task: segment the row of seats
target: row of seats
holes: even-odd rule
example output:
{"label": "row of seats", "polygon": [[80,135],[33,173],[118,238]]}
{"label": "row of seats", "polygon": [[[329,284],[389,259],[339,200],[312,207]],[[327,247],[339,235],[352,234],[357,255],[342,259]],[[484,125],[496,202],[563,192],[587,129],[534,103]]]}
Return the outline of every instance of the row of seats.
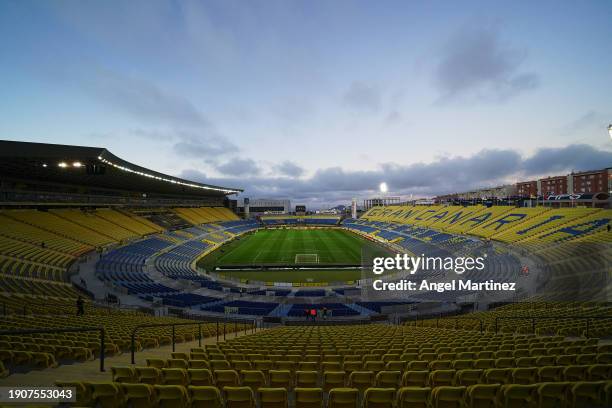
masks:
{"label": "row of seats", "polygon": [[479,206],[439,206],[420,207],[400,206],[374,207],[366,212],[360,219],[370,221],[381,221],[387,223],[412,225],[453,234],[467,234],[499,240],[504,242],[536,245],[540,246],[547,243],[559,242],[580,237],[586,234],[603,233],[612,219],[612,210],[591,208],[570,208],[554,209],[538,207],[534,208],[518,208],[507,206],[495,206],[491,207]]}
{"label": "row of seats", "polygon": [[[535,301],[527,301],[503,305],[491,311],[471,313],[470,319],[452,318],[433,319],[418,321],[418,325],[426,327],[442,327],[478,330],[482,320],[484,330],[510,333],[531,333],[535,330],[535,334],[544,335],[582,336],[587,334],[591,337],[608,337],[612,335],[612,307],[605,303],[593,302]],[[412,321],[405,324],[414,324]]]}
{"label": "row of seats", "polygon": [[604,364],[510,368],[473,369],[406,370],[408,371],[393,370],[393,364],[386,363],[390,370],[374,371],[342,370],[330,365],[330,370],[320,371],[301,369],[293,371],[286,365],[280,363],[268,364],[264,362],[235,361],[231,364],[222,365],[215,361],[172,359],[167,360],[147,359],[148,367],[113,367],[113,381],[156,384],[237,386],[244,385],[260,387],[271,386],[291,389],[295,387],[322,387],[327,390],[331,388],[347,386],[363,389],[372,386],[376,387],[427,386],[433,387],[450,385],[467,386],[480,383],[487,384],[530,384],[536,382],[555,382],[588,380],[595,381],[612,379],[612,364]]}
{"label": "row of seats", "polygon": [[[100,340],[98,331],[91,332],[8,335],[0,336],[0,360],[10,372],[23,372],[39,368],[54,367],[59,364],[98,358],[100,354]],[[14,330],[92,327],[105,327],[105,355],[110,356],[130,351],[132,330],[140,324],[151,324],[194,323],[188,320],[168,317],[154,317],[141,313],[97,308],[87,301],[84,316],[54,314],[42,315],[6,316],[0,323],[0,331],[10,331]],[[172,343],[172,327],[153,327],[139,330],[135,338],[135,346],[138,351],[147,348],[154,348]],[[199,334],[198,325],[188,325],[175,327],[175,342],[180,343],[197,339]],[[217,336],[217,323],[206,323],[200,327],[203,338]],[[219,333],[230,333],[248,328],[242,324],[219,324]],[[74,304],[71,310],[74,314]]]}
{"label": "row of seats", "polygon": [[[612,381],[594,382],[540,383],[526,385],[499,385],[445,386],[437,387],[367,388],[362,396],[356,388],[331,388],[327,394],[320,388],[296,388],[292,406],[296,408],[379,408],[399,408],[422,407],[440,408],[479,407],[588,407],[593,408],[610,406],[612,402]],[[255,392],[249,387],[226,387],[222,389],[212,386],[199,386],[161,385],[117,383],[58,382],[57,386],[77,388],[77,406],[115,407],[187,407],[218,408],[289,408],[290,396],[286,389],[262,387]]]}
{"label": "row of seats", "polygon": [[226,208],[222,207],[201,207],[197,208],[175,208],[174,211],[181,217],[194,225],[209,223],[228,221],[238,220],[238,217],[233,212]]}

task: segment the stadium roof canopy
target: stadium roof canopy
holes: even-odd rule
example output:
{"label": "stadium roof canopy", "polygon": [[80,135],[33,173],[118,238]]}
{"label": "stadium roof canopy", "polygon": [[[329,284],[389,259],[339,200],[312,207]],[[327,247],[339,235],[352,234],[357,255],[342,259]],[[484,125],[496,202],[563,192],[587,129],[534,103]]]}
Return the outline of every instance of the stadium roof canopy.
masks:
{"label": "stadium roof canopy", "polygon": [[221,196],[241,192],[241,189],[223,187],[199,183],[163,174],[134,164],[117,157],[104,148],[10,141],[0,140],[0,175],[3,179],[34,181],[46,184],[57,184],[79,186],[97,189],[121,190],[145,194],[149,193],[166,195],[199,196]]}

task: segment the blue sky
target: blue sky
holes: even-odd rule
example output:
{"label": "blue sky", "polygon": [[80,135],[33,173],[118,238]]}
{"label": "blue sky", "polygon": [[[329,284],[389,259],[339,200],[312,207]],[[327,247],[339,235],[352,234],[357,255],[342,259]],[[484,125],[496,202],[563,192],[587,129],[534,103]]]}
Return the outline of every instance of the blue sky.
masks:
{"label": "blue sky", "polygon": [[392,194],[428,196],[562,172],[612,165],[612,143],[604,128],[612,121],[612,3],[608,1],[476,2],[398,1],[54,1],[0,0],[0,139],[102,146],[123,158],[160,171],[197,180],[246,188],[246,197],[287,197],[316,207],[374,195],[380,181],[387,181]]}

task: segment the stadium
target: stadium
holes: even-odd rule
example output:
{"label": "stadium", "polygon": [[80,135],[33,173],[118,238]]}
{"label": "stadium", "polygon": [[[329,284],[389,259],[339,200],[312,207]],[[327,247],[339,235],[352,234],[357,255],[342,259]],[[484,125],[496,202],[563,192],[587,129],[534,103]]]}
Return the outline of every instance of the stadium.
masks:
{"label": "stadium", "polygon": [[[2,385],[58,386],[57,390],[75,390],[74,406],[280,406],[311,407],[327,402],[331,406],[495,406],[609,406],[612,389],[612,315],[609,307],[612,209],[585,206],[567,208],[437,204],[372,207],[356,219],[349,215],[269,215],[241,220],[229,207],[231,195],[240,192],[240,188],[206,185],[169,176],[132,164],[103,148],[2,141],[0,163],[2,177],[1,250],[3,323],[0,344]],[[422,268],[414,273],[398,264],[381,274],[371,267],[375,258],[425,255],[441,262],[413,261]],[[374,280],[387,286],[411,280],[420,274],[431,284],[409,291],[375,291]],[[444,269],[442,259],[484,258],[482,268],[459,272],[456,264]],[[514,288],[502,292],[492,282]],[[75,301],[83,306],[75,315]]]}
{"label": "stadium", "polygon": [[549,2],[301,0],[265,1],[223,0],[1,0],[0,13],[0,407],[179,408],[612,408],[612,92],[612,1]]}

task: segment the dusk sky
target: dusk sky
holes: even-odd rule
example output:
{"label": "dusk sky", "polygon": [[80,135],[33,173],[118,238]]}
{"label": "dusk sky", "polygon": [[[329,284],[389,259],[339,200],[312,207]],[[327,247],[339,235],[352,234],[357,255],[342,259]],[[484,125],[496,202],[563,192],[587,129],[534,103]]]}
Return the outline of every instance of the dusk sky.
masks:
{"label": "dusk sky", "polygon": [[612,1],[460,1],[160,1],[55,1],[0,0],[0,139],[106,147],[121,158],[158,171],[203,182],[245,188],[244,197],[280,197],[317,207],[375,196],[379,183],[385,180],[392,195],[420,197],[484,187],[536,177],[612,166],[612,141],[605,128],[612,122]]}

